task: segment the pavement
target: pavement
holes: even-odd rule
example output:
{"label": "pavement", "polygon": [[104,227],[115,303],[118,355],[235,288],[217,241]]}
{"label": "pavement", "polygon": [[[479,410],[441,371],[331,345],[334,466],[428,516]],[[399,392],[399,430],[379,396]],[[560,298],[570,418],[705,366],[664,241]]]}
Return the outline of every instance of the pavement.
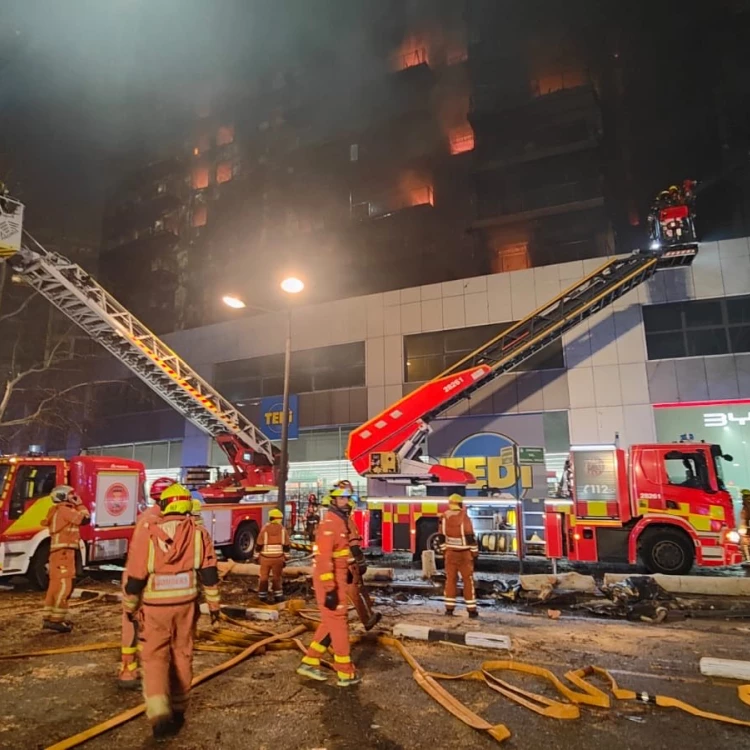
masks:
{"label": "pavement", "polygon": [[[462,724],[420,689],[400,655],[369,641],[354,646],[353,657],[365,680],[359,687],[347,689],[305,681],[294,673],[300,656],[293,652],[270,652],[251,659],[195,689],[184,730],[167,748],[242,748],[246,750],[409,750],[456,747],[491,748],[500,746],[491,738]],[[544,611],[528,614],[510,611],[501,606],[483,607],[479,621],[469,621],[463,613],[451,619],[442,616],[437,602],[419,600],[380,605],[385,631],[399,620],[459,631],[478,630],[511,635],[514,659],[547,667],[561,677],[567,670],[594,664],[610,669],[622,687],[677,697],[705,709],[750,720],[750,709],[736,698],[737,683],[704,679],[697,668],[701,655],[750,660],[750,625],[742,621],[689,621],[656,625],[574,617],[565,611],[559,620],[550,620]],[[455,696],[491,723],[504,723],[513,734],[502,746],[522,749],[630,750],[635,747],[674,750],[701,745],[719,748],[750,747],[750,730],[693,717],[673,709],[620,701],[608,710],[582,707],[580,719],[565,721],[542,717],[510,701],[478,681],[441,683]],[[115,650],[0,661],[0,748],[44,748],[141,702],[138,694],[118,692],[115,682],[119,654]],[[13,653],[119,639],[119,605],[97,601],[82,603],[71,611],[77,628],[68,636],[40,632],[42,597],[37,591],[0,591],[0,654]],[[410,641],[407,648],[426,669],[452,674],[475,670],[484,660],[506,658],[508,654],[445,644]],[[153,746],[145,719],[140,717],[87,743],[86,748],[141,748]],[[503,675],[511,683],[554,698],[560,697],[546,683],[514,673]],[[232,579],[222,588],[226,602],[251,604],[244,580]],[[195,673],[227,659],[222,654],[196,653]],[[280,632],[297,623],[293,615],[284,613],[273,628]],[[87,587],[116,592],[118,581],[87,583]]]}

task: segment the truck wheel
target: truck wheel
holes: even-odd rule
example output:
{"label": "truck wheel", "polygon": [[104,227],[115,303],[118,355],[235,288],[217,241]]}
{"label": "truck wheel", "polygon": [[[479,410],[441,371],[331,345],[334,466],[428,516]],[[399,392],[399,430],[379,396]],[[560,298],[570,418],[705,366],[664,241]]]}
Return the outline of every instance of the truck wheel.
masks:
{"label": "truck wheel", "polygon": [[256,524],[252,522],[246,522],[241,524],[237,529],[231,549],[232,559],[239,561],[246,561],[252,559],[256,544],[258,529]]}
{"label": "truck wheel", "polygon": [[685,575],[693,568],[695,554],[693,542],[686,533],[677,529],[661,528],[646,531],[643,536],[641,547],[641,553],[645,566],[650,573],[660,573],[668,575]]}
{"label": "truck wheel", "polygon": [[48,538],[39,545],[31,560],[27,574],[27,578],[36,589],[41,590],[47,590],[49,582],[49,560],[50,542]]}

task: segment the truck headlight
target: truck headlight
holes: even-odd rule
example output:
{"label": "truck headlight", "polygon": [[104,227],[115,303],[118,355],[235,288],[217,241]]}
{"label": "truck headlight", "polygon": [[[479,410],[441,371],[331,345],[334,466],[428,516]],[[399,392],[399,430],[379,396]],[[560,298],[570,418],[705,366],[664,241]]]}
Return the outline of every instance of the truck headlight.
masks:
{"label": "truck headlight", "polygon": [[739,543],[741,539],[741,536],[739,532],[735,530],[727,532],[726,537],[727,542],[735,544]]}

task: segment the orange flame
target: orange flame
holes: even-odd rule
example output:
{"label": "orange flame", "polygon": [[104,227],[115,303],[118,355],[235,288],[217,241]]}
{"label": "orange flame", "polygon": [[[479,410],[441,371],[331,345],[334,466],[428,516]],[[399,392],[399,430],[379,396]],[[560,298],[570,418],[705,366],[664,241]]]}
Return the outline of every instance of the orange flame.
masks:
{"label": "orange flame", "polygon": [[475,136],[471,126],[468,122],[463,125],[452,128],[449,132],[450,150],[451,155],[455,155],[471,151],[475,148]]}

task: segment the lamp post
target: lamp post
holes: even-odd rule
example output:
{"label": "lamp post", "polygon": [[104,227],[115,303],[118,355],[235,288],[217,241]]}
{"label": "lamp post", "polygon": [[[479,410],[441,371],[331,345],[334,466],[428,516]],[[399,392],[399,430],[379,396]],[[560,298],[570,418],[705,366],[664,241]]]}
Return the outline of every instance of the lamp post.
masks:
{"label": "lamp post", "polygon": [[[291,306],[287,306],[286,315],[285,347],[282,410],[280,461],[278,483],[277,508],[285,515],[286,495],[286,485],[288,473],[289,411],[291,354]],[[305,283],[296,277],[287,277],[281,282],[280,287],[286,294],[295,295],[303,291]],[[226,305],[234,309],[242,309],[248,306],[240,297],[233,295],[226,295],[221,299]],[[254,305],[250,305],[265,312],[278,312]]]}

